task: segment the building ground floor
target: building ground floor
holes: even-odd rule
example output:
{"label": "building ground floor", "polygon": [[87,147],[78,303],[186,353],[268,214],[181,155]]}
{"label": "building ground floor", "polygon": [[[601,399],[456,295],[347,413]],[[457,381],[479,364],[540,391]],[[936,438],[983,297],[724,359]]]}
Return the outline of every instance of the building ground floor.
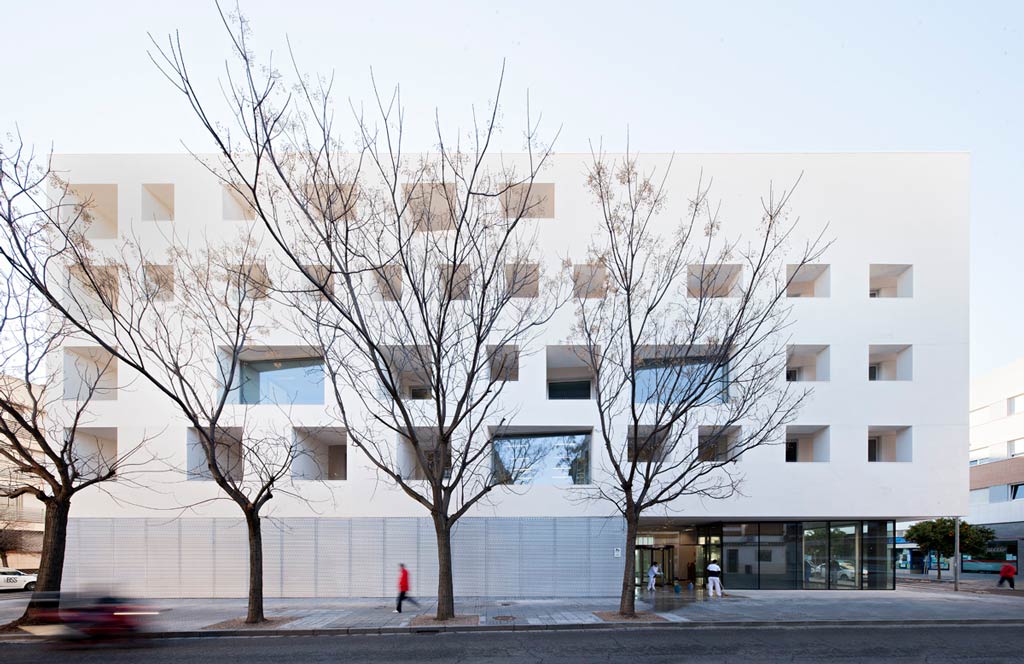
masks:
{"label": "building ground floor", "polygon": [[722,569],[722,584],[727,589],[817,589],[825,590],[892,589],[895,584],[895,522],[887,520],[785,521],[722,522],[694,524],[678,519],[650,519],[641,529],[635,564],[636,580],[639,586],[653,562],[657,562],[663,573],[657,580],[657,585],[702,586],[705,582],[707,564],[716,559]]}
{"label": "building ground floor", "polygon": [[[895,581],[894,521],[882,520],[696,522],[684,519],[656,518],[643,521],[634,562],[637,586],[646,585],[646,572],[655,560],[662,568],[658,586],[704,586],[706,565],[712,560],[719,560],[726,589],[893,589]],[[83,591],[109,588],[133,597],[243,597],[248,583],[247,534],[242,518],[122,518],[73,518],[69,524],[65,572],[65,589]],[[619,593],[624,565],[625,523],[620,517],[464,517],[455,527],[452,541],[455,591],[458,596],[503,597],[596,597]],[[434,529],[430,519],[403,517],[317,518],[268,518],[263,521],[264,584],[267,597],[380,597],[393,595],[399,562],[405,564],[412,574],[412,594],[427,597],[437,594],[437,556]]]}

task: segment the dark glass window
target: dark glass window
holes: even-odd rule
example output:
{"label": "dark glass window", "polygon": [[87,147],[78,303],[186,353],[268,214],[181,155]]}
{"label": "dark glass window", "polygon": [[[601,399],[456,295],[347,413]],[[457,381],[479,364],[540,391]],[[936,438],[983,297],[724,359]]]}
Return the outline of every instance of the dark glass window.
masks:
{"label": "dark glass window", "polygon": [[785,442],[785,462],[798,462],[798,442],[794,440],[790,440]]}
{"label": "dark glass window", "polygon": [[877,462],[879,461],[878,457],[879,439],[874,437],[868,439],[868,462]]}
{"label": "dark glass window", "polygon": [[863,569],[861,587],[865,589],[894,589],[895,522],[890,521],[864,521],[862,527],[862,543]]}
{"label": "dark glass window", "polygon": [[722,535],[722,546],[724,559],[723,570],[724,575],[723,586],[733,589],[757,589],[759,564],[758,529],[758,523],[739,524],[723,524]]}
{"label": "dark glass window", "polygon": [[799,523],[760,523],[760,536],[758,553],[761,589],[796,589],[801,587],[801,571],[803,567],[800,554],[801,534]]}
{"label": "dark glass window", "polygon": [[548,382],[548,398],[554,400],[566,400],[579,399],[583,400],[591,398],[591,380],[580,380],[576,381]]}

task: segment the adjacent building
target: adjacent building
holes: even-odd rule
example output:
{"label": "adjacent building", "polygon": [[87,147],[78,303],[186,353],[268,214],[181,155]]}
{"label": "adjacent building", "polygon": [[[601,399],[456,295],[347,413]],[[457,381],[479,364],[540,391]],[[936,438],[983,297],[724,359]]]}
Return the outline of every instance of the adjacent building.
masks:
{"label": "adjacent building", "polygon": [[[892,588],[895,574],[895,522],[967,513],[968,295],[968,157],[963,154],[889,154],[674,155],[665,221],[683,218],[698,174],[712,177],[726,235],[750,237],[762,219],[761,197],[769,187],[801,181],[792,205],[803,222],[792,241],[794,254],[824,227],[834,243],[820,262],[797,273],[787,296],[792,312],[786,372],[778,378],[813,388],[813,396],[777,444],[753,450],[736,464],[745,478],[741,495],[726,501],[683,499],[646,519],[636,562],[638,573],[658,559],[668,579],[698,578],[710,558],[722,561],[726,588]],[[432,595],[436,586],[433,528],[422,508],[377,477],[332,418],[323,370],[307,341],[271,325],[243,371],[272,379],[296,371],[315,376],[287,412],[273,405],[257,406],[262,424],[303,440],[311,453],[292,469],[296,498],[281,491],[270,504],[264,531],[266,590],[269,596],[384,596],[392,593],[394,567],[402,561],[413,570],[413,594]],[[107,584],[150,596],[243,596],[247,577],[245,529],[234,504],[212,501],[219,489],[196,469],[196,441],[176,410],[154,390],[119,367],[94,403],[87,444],[109,456],[142,440],[168,468],[147,476],[148,489],[117,483],[76,497],[70,528],[65,577],[71,588]],[[531,487],[496,494],[461,520],[455,534],[455,589],[459,595],[516,596],[616,595],[621,576],[624,523],[606,504],[574,501],[566,490],[606,472],[593,431],[597,422],[589,377],[566,342],[573,318],[570,307],[554,318],[532,352],[520,354],[513,382],[502,394],[517,405],[517,426],[533,437],[574,438],[574,463],[538,473]],[[204,167],[186,155],[64,155],[55,162],[76,190],[94,201],[93,241],[99,249],[129,233],[157,248],[172,233],[199,243],[237,233],[239,226],[256,222]],[[583,180],[589,155],[559,154],[540,177],[545,199],[531,212],[546,266],[558,271],[566,257],[575,265],[586,264],[586,239],[596,231],[597,211]],[[106,361],[95,345],[79,342],[64,348],[63,368]],[[670,155],[652,155],[641,163],[665,171]],[[68,374],[65,394],[75,395],[74,375]],[[163,274],[181,279],[168,264]]]}
{"label": "adjacent building", "polygon": [[965,571],[996,571],[1006,560],[1017,562],[1024,536],[1024,358],[976,378],[971,383],[970,410],[970,495],[969,522],[988,526],[995,531],[995,537],[986,556],[963,562]]}

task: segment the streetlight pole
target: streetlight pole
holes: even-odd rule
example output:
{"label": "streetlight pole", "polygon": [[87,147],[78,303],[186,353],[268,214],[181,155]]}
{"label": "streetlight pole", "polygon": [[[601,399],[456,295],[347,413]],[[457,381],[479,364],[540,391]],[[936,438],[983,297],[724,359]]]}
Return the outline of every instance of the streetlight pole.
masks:
{"label": "streetlight pole", "polygon": [[954,591],[959,591],[960,573],[960,564],[961,560],[960,549],[960,518],[958,515],[955,519],[954,550]]}

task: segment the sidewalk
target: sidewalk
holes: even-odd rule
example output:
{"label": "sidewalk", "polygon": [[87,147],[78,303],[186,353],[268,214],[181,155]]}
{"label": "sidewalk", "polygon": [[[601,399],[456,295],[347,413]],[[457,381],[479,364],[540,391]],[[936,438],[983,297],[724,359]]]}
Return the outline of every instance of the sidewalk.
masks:
{"label": "sidewalk", "polygon": [[[653,599],[645,594],[638,597],[637,610],[653,613],[655,622],[627,623],[632,626],[685,626],[698,627],[769,624],[780,626],[835,623],[898,624],[955,622],[962,623],[1024,622],[1024,592],[953,592],[943,584],[901,583],[896,591],[790,591],[744,590],[727,593],[727,597],[710,599],[697,592],[678,594],[661,590]],[[280,619],[272,627],[219,629],[211,626],[245,617],[245,599],[154,599],[145,603],[162,612],[150,625],[152,631],[182,635],[206,635],[248,633],[379,633],[439,629],[412,626],[412,619],[419,615],[433,615],[434,601],[425,599],[402,614],[394,613],[392,599],[267,599],[266,616]],[[599,611],[615,611],[618,597],[575,599],[525,599],[457,598],[456,607],[459,615],[479,615],[479,625],[468,629],[572,629],[613,626],[594,614]],[[28,596],[16,598],[0,596],[0,621],[8,621],[21,613]]]}

